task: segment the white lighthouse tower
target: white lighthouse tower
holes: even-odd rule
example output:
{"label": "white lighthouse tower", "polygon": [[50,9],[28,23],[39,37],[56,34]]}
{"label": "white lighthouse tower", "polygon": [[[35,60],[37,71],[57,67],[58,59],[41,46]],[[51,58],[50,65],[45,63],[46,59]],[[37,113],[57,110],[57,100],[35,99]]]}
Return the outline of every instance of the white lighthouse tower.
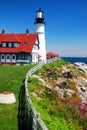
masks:
{"label": "white lighthouse tower", "polygon": [[40,61],[46,61],[46,52],[45,39],[45,24],[44,19],[43,12],[40,7],[39,10],[35,13],[37,13],[36,16],[35,23],[36,31],[34,31],[38,34],[39,42],[39,57]]}

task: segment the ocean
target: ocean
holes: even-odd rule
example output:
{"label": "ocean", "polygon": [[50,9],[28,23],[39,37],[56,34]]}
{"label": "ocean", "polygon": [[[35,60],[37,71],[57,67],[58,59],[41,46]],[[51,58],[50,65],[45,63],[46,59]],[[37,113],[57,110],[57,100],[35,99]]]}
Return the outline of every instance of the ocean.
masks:
{"label": "ocean", "polygon": [[61,59],[62,59],[73,64],[76,62],[82,62],[87,64],[87,57],[61,57]]}

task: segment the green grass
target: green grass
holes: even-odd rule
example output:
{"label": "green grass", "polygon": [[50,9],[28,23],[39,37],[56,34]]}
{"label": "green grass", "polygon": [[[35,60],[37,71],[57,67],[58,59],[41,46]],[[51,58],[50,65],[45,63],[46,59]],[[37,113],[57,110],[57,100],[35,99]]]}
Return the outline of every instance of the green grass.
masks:
{"label": "green grass", "polygon": [[49,62],[49,66],[54,67],[62,67],[62,65],[64,65],[69,64],[69,63],[63,60],[57,60],[57,61],[50,63]]}
{"label": "green grass", "polygon": [[9,91],[14,93],[16,98],[16,103],[10,104],[0,104],[0,130],[18,130],[18,107],[19,103],[18,100],[21,84],[22,86],[22,82],[25,77],[26,74],[30,67],[32,67],[32,65],[24,66],[6,66],[0,65],[0,93],[4,92],[5,91]]}
{"label": "green grass", "polygon": [[34,106],[35,108],[40,114],[41,119],[43,120],[46,125],[48,129],[49,130],[69,130],[68,126],[65,120],[64,119],[64,118],[56,116],[56,114],[53,109],[53,111],[51,110],[50,112],[51,104],[52,106],[51,102],[52,103],[50,100],[51,97],[48,98],[47,93],[46,95],[46,91],[45,91],[40,95],[39,94],[39,89],[41,90],[42,89],[41,86],[39,86],[38,80],[37,82],[38,86],[37,87],[33,86],[35,85],[34,82],[29,84],[29,92],[33,92],[31,91],[36,92],[38,93],[37,95],[40,96],[41,99],[42,100],[37,100],[36,97],[32,96],[32,95],[31,93],[31,98]]}
{"label": "green grass", "polygon": [[49,68],[53,68],[52,67],[55,69],[57,67],[61,68],[64,64],[65,65],[69,64],[69,63],[63,60],[59,60],[55,61],[51,63],[46,64],[40,69],[36,72],[34,73],[37,74],[44,71]]}

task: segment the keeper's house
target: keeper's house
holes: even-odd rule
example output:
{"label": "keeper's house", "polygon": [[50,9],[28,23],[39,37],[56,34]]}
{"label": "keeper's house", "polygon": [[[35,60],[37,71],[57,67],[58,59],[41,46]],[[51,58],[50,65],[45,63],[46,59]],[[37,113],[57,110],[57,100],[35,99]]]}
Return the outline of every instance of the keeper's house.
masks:
{"label": "keeper's house", "polygon": [[16,63],[14,64],[21,63],[33,63],[38,62],[38,55],[39,45],[38,34],[29,34],[29,32],[27,29],[25,34],[6,34],[4,29],[3,31],[2,29],[2,33],[0,35],[0,63]]}

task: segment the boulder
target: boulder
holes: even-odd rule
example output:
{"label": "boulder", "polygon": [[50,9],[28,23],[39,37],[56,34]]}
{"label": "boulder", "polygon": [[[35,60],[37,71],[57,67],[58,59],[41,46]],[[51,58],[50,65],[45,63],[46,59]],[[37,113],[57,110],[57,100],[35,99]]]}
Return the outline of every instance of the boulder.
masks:
{"label": "boulder", "polygon": [[56,85],[61,89],[68,89],[69,87],[69,86],[66,80],[62,78],[59,78]]}
{"label": "boulder", "polygon": [[58,88],[65,89],[63,88],[68,89],[69,86],[68,86],[67,82],[63,82],[58,85],[60,87]]}
{"label": "boulder", "polygon": [[66,71],[61,74],[65,77],[63,78],[73,78],[73,73],[69,71]]}
{"label": "boulder", "polygon": [[81,89],[84,93],[86,90],[86,88],[85,87],[81,87]]}

